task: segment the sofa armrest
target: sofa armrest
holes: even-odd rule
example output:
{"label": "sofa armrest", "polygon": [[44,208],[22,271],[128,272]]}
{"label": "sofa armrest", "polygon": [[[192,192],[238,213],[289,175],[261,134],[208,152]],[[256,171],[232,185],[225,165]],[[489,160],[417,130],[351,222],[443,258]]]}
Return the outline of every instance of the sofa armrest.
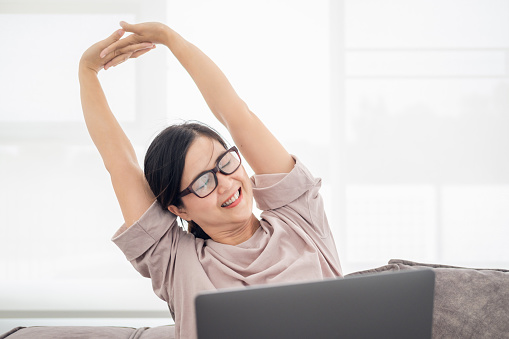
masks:
{"label": "sofa armrest", "polygon": [[478,269],[435,264],[425,264],[405,260],[393,259],[387,265],[377,268],[353,273],[349,275],[427,268],[434,270],[436,276],[435,287],[433,323],[433,338],[509,338],[509,270],[503,269]]}

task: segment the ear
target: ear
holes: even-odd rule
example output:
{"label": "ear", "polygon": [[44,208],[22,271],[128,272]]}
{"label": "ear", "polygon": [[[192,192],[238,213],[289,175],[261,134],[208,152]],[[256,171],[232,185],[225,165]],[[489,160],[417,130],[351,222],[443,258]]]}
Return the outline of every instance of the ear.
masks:
{"label": "ear", "polygon": [[174,205],[169,205],[168,208],[169,211],[175,215],[187,221],[189,221],[190,220],[185,208],[181,207],[178,207]]}

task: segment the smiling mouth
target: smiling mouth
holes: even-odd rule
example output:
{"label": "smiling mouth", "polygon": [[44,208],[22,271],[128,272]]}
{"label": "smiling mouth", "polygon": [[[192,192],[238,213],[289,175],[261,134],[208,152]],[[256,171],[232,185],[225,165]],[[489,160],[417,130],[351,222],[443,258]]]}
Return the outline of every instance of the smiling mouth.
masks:
{"label": "smiling mouth", "polygon": [[239,199],[241,191],[241,188],[239,188],[235,194],[228,200],[221,205],[221,207],[227,207],[233,204]]}

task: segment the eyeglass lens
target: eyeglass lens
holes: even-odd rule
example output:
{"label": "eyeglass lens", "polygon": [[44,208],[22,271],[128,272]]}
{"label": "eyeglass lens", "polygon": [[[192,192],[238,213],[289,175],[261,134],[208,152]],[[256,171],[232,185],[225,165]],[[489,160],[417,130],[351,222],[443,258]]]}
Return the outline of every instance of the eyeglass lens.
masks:
{"label": "eyeglass lens", "polygon": [[[192,187],[193,191],[200,197],[204,197],[212,192],[216,187],[217,181],[215,177],[215,172],[209,171],[198,178],[193,182]],[[237,152],[233,150],[224,155],[219,161],[218,166],[219,170],[224,174],[229,175],[236,171],[240,166],[240,158]]]}

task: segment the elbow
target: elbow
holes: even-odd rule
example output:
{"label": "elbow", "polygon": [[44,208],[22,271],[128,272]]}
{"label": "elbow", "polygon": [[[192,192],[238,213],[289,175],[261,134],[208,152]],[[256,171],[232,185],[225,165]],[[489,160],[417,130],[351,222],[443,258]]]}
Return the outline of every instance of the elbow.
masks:
{"label": "elbow", "polygon": [[239,102],[234,103],[225,110],[224,110],[218,114],[220,118],[220,122],[229,130],[234,126],[241,124],[249,123],[249,119],[253,118],[255,115],[249,108],[243,100],[239,100]]}

